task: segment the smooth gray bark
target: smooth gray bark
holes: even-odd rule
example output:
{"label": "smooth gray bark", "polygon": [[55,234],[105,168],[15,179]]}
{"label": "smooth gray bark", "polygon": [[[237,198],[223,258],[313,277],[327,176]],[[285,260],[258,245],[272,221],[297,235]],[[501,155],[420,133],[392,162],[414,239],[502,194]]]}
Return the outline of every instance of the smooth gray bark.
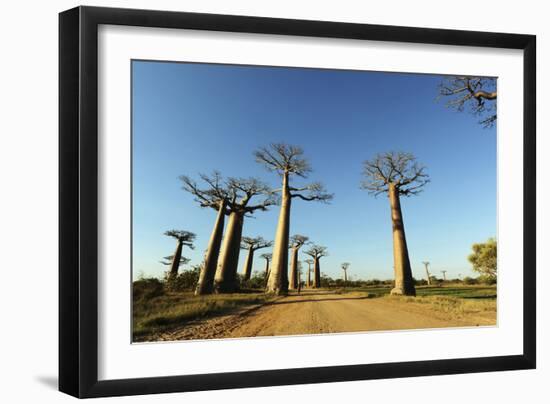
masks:
{"label": "smooth gray bark", "polygon": [[199,277],[199,279],[195,293],[197,295],[211,294],[214,289],[214,279],[222,241],[225,216],[226,202],[221,200],[216,220],[211,235]]}
{"label": "smooth gray bark", "polygon": [[270,260],[266,258],[265,261],[266,261],[265,268],[265,278],[267,282],[267,280],[269,275],[270,267]]}
{"label": "smooth gray bark", "polygon": [[254,250],[251,246],[248,250],[247,256],[245,262],[243,272],[243,279],[245,280],[249,280],[251,276],[252,267],[254,252]]}
{"label": "smooth gray bark", "polygon": [[288,293],[288,254],[290,217],[291,197],[288,182],[288,173],[283,173],[283,182],[281,192],[281,207],[278,222],[274,245],[272,262],[267,287],[267,292],[274,293],[280,295],[284,295]]}
{"label": "smooth gray bark", "polygon": [[314,275],[313,288],[317,288],[321,287],[320,265],[320,258],[316,257],[314,259]]}
{"label": "smooth gray bark", "polygon": [[299,247],[292,248],[291,268],[289,280],[289,289],[296,289],[298,284],[298,268],[297,270],[298,262],[298,257]]}
{"label": "smooth gray bark", "polygon": [[237,281],[236,277],[239,257],[244,215],[244,213],[235,211],[230,214],[225,236],[223,240],[214,282],[214,288],[217,293],[229,293],[234,292],[237,288]]}
{"label": "smooth gray bark", "polygon": [[394,184],[389,184],[388,191],[390,203],[393,234],[393,250],[394,260],[395,282],[395,286],[391,291],[391,295],[402,295],[415,296],[416,294],[408,252],[399,195],[398,190]]}
{"label": "smooth gray bark", "polygon": [[177,240],[177,246],[174,254],[170,269],[169,275],[170,279],[177,277],[181,259],[182,251],[183,244],[181,240]]}
{"label": "smooth gray bark", "polygon": [[428,262],[424,262],[426,274],[427,280],[427,285],[431,285],[431,279],[428,267],[429,265],[429,263]]}

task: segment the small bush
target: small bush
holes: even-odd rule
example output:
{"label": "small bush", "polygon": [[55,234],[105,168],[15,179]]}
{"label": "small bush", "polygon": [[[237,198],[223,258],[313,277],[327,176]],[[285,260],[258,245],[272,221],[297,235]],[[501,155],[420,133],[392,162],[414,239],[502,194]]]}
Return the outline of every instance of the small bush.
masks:
{"label": "small bush", "polygon": [[244,280],[241,275],[238,275],[238,281],[241,289],[261,289],[261,290],[265,289],[267,280],[264,273],[260,273],[256,271],[254,271],[250,279]]}
{"label": "small bush", "polygon": [[495,276],[483,275],[478,277],[478,283],[479,283],[487,285],[495,285],[497,282],[497,277]]}
{"label": "small bush", "polygon": [[164,284],[159,279],[155,278],[144,278],[136,281],[133,284],[132,292],[134,301],[143,300],[148,300],[160,296],[164,294]]}
{"label": "small bush", "polygon": [[169,273],[165,273],[165,284],[168,291],[173,292],[193,291],[196,287],[199,278],[200,268],[198,265],[189,270],[185,270],[181,272],[175,277],[171,277]]}
{"label": "small bush", "polygon": [[469,277],[465,277],[463,280],[463,283],[467,285],[473,285],[478,284],[478,280],[474,278]]}

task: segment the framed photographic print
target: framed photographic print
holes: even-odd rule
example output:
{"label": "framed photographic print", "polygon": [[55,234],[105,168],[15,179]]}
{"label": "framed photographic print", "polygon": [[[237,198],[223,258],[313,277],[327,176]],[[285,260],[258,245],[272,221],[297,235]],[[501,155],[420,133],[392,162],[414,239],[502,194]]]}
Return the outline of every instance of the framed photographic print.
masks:
{"label": "framed photographic print", "polygon": [[535,36],[524,35],[174,12],[80,7],[60,13],[60,390],[78,398],[523,369],[535,368]]}

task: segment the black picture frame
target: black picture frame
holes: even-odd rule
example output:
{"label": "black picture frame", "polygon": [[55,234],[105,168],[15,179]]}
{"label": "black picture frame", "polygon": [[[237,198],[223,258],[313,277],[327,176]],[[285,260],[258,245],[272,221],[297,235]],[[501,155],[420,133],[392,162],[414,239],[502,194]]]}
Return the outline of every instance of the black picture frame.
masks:
{"label": "black picture frame", "polygon": [[[418,28],[271,18],[109,8],[77,7],[59,14],[59,218],[59,390],[80,398],[283,385],[495,371],[536,368],[536,224],[535,220],[536,172],[536,36],[527,35]],[[517,49],[523,50],[524,66],[523,122],[524,168],[523,200],[524,204],[523,265],[523,354],[506,356],[288,369],[98,381],[98,322],[98,136],[98,28],[99,24],[169,28],[332,38]]]}

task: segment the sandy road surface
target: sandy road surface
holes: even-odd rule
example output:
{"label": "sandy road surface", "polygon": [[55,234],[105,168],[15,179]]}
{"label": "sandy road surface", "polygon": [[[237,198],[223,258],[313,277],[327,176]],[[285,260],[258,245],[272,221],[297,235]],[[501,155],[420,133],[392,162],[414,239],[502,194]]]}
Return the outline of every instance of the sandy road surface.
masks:
{"label": "sandy road surface", "polygon": [[448,316],[428,308],[424,305],[406,303],[397,299],[385,298],[368,298],[362,293],[337,294],[329,291],[316,291],[308,290],[299,295],[292,294],[264,305],[246,309],[236,314],[198,321],[159,336],[155,336],[154,340],[170,340],[249,337],[254,336],[268,336],[366,331],[489,325],[495,325],[495,317],[470,317],[449,320]]}

